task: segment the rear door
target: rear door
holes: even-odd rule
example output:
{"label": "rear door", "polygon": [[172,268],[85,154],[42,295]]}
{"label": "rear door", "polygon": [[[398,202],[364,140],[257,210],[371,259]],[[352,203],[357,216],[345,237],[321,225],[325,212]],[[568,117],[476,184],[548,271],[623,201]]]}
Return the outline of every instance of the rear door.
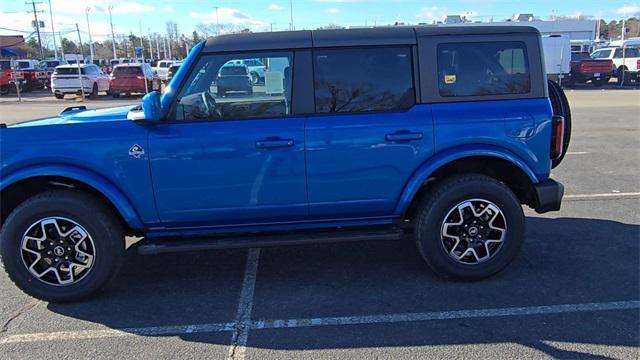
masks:
{"label": "rear door", "polygon": [[415,169],[433,153],[433,133],[431,109],[430,105],[416,105],[416,65],[414,59],[415,48],[409,45],[397,46],[338,48],[317,49],[313,50],[315,98],[315,115],[308,118],[306,126],[307,158],[307,173],[310,215],[315,218],[388,216],[392,215],[397,201],[405,184]]}
{"label": "rear door", "polygon": [[[228,53],[217,55],[203,55],[191,71],[178,95],[169,115],[170,121],[150,128],[149,149],[157,207],[161,220],[168,226],[222,226],[302,220],[308,215],[305,176],[304,141],[304,118],[291,115],[291,97],[283,92],[266,96],[267,85],[254,86],[251,93],[238,93],[223,97],[219,96],[216,81],[219,69],[228,61],[256,57],[285,61],[291,68],[293,53],[287,51],[271,53]],[[287,84],[291,84],[290,70],[273,70],[272,76]]]}

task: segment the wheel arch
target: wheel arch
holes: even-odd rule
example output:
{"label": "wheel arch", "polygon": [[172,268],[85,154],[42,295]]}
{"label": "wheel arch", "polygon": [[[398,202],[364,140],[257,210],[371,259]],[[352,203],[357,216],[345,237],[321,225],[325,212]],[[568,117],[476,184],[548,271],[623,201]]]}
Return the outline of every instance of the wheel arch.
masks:
{"label": "wheel arch", "polygon": [[411,218],[425,193],[441,180],[456,174],[473,172],[488,175],[506,184],[516,195],[522,203],[531,206],[535,205],[535,199],[534,184],[540,182],[531,168],[521,159],[508,151],[496,148],[488,147],[482,149],[459,151],[453,150],[429,160],[418,168],[406,185],[396,207],[396,213],[406,220]]}
{"label": "wheel arch", "polygon": [[73,188],[90,193],[102,200],[119,216],[123,224],[134,233],[140,232],[144,227],[143,223],[129,200],[113,183],[101,176],[88,170],[65,165],[49,165],[45,166],[35,166],[19,170],[3,177],[0,183],[0,201],[3,205],[0,214],[0,224],[4,221],[11,211],[26,199],[41,192],[56,188]]}

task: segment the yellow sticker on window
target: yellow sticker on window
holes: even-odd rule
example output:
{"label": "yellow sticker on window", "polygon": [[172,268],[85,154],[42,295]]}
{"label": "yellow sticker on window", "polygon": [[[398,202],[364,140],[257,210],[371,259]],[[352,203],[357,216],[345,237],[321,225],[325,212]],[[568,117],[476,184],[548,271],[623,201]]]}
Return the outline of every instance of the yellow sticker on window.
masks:
{"label": "yellow sticker on window", "polygon": [[456,76],[455,74],[453,75],[445,75],[444,80],[446,85],[447,84],[452,84],[456,82]]}

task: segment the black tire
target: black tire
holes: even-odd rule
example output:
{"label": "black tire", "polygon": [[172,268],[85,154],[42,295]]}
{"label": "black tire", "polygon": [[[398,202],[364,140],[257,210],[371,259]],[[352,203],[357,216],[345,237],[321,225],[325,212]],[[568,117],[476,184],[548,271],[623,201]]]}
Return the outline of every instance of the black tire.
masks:
{"label": "black tire", "polygon": [[247,95],[252,96],[253,94],[253,88],[251,88],[247,90]]}
{"label": "black tire", "polygon": [[259,83],[260,79],[259,75],[255,72],[252,72],[250,73],[251,79],[252,84],[257,85]]}
{"label": "black tire", "polygon": [[89,96],[90,99],[96,99],[98,96],[98,87],[97,83],[94,83],[92,87],[92,91]]}
{"label": "black tire", "polygon": [[7,95],[10,91],[10,86],[8,85],[3,85],[1,86],[0,87],[0,95]]}
{"label": "black tire", "polygon": [[120,97],[120,93],[114,92],[112,93],[111,94],[112,98],[118,98]]}
{"label": "black tire", "polygon": [[563,151],[559,158],[552,161],[552,168],[556,167],[563,161],[569,146],[571,137],[572,125],[572,119],[570,107],[568,101],[564,92],[560,86],[555,82],[549,79],[548,84],[549,96],[553,110],[553,115],[559,115],[564,117],[565,122]]}
{"label": "black tire", "polygon": [[64,94],[62,93],[54,93],[55,98],[58,99],[62,99],[64,98]]}
{"label": "black tire", "polygon": [[[490,177],[484,175],[471,173],[457,175],[444,180],[435,186],[433,190],[429,192],[419,208],[416,219],[415,236],[418,250],[428,265],[439,275],[445,278],[460,280],[478,280],[489,277],[505,268],[517,255],[523,241],[524,233],[524,215],[519,200],[506,185]],[[485,199],[496,205],[503,213],[506,224],[506,234],[501,246],[491,257],[484,261],[474,264],[466,264],[453,259],[445,249],[441,234],[444,221],[450,210],[465,201],[472,199]]]}
{"label": "black tire", "polygon": [[[9,215],[0,231],[0,255],[5,270],[11,280],[26,293],[39,299],[52,302],[66,302],[79,300],[94,294],[106,285],[116,273],[122,261],[125,247],[123,228],[112,212],[104,204],[94,197],[76,190],[68,190],[64,189],[45,192],[32,197],[21,204]],[[70,219],[83,227],[90,234],[95,250],[92,266],[85,276],[73,283],[62,286],[54,285],[41,281],[29,271],[23,260],[21,246],[23,235],[31,225],[42,219],[55,216]]]}
{"label": "black tire", "polygon": [[219,88],[217,92],[219,97],[225,97],[226,95],[226,90],[220,89]]}
{"label": "black tire", "polygon": [[609,78],[602,78],[600,79],[593,79],[592,82],[593,86],[596,87],[601,87],[608,83],[609,82]]}

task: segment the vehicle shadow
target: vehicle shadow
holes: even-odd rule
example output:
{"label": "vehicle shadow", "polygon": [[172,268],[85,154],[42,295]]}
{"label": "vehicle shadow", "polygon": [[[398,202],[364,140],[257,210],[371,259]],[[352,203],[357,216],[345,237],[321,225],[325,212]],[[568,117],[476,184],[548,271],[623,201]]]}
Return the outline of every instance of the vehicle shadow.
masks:
{"label": "vehicle shadow", "polygon": [[[453,282],[438,278],[423,264],[412,242],[378,242],[265,248],[261,251],[252,316],[252,320],[265,320],[408,313],[626,301],[636,301],[640,298],[639,253],[640,226],[600,219],[527,217],[527,238],[520,256],[504,271],[489,279],[477,282]],[[451,345],[516,344],[530,348],[548,356],[561,358],[600,357],[558,345],[572,343],[637,348],[640,338],[638,309],[618,311],[582,312],[539,315],[476,318],[286,329],[263,329],[250,331],[249,346],[256,349],[298,350]],[[144,327],[220,323],[233,321],[236,313],[246,258],[246,250],[170,254],[151,257],[128,254],[125,265],[112,285],[99,296],[85,302],[70,304],[48,304],[48,310],[61,315],[123,330]],[[171,334],[187,341],[220,344],[220,337],[203,334]]]}

